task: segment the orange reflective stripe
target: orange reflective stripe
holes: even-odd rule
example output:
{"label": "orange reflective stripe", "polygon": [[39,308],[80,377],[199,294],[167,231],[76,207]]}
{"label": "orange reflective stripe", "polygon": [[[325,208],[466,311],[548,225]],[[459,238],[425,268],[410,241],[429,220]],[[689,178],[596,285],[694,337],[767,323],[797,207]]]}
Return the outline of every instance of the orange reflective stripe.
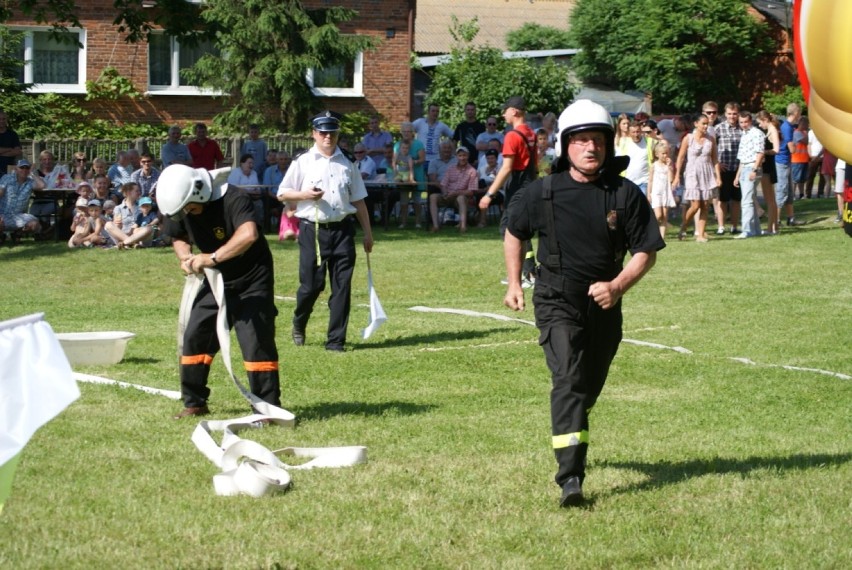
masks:
{"label": "orange reflective stripe", "polygon": [[272,372],[278,370],[278,361],[272,361],[250,362],[246,361],[244,364],[245,370],[249,372]]}
{"label": "orange reflective stripe", "polygon": [[180,360],[180,365],[197,365],[201,364],[205,365],[209,365],[213,362],[213,357],[207,354],[196,355],[182,356]]}

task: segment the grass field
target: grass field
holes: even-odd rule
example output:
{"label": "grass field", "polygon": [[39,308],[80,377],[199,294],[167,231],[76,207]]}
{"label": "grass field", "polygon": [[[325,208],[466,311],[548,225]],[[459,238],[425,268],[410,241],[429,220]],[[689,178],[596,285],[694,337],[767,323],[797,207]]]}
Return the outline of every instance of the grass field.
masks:
{"label": "grass field", "polygon": [[[534,327],[525,323],[409,309],[418,306],[479,311],[532,320],[532,307],[517,315],[503,308],[501,244],[494,226],[461,236],[449,228],[437,235],[378,229],[372,261],[375,284],[390,320],[367,342],[357,334],[367,322],[366,260],[359,247],[348,353],[331,355],[322,348],[328,313],[322,297],[308,329],[308,345],[298,350],[290,341],[290,320],[297,281],[297,250],[293,243],[272,243],[276,264],[283,403],[301,419],[295,430],[272,427],[245,435],[269,447],[367,445],[369,462],[349,469],[294,471],[292,489],[264,499],[214,496],[211,479],[216,469],[189,441],[196,421],[171,421],[179,402],[129,389],[81,383],[82,397],[36,434],[22,454],[13,492],[0,519],[0,568],[852,568],[852,412],[851,240],[835,225],[833,200],[797,201],[797,215],[808,223],[777,236],[736,241],[725,235],[706,244],[670,241],[653,270],[625,299],[624,340],[592,420],[585,508],[559,510],[549,427],[549,378]],[[136,333],[121,364],[77,371],[160,388],[178,389],[175,342],[177,312],[183,281],[171,249],[69,251],[63,244],[28,243],[0,250],[0,320],[42,311],[55,331],[126,330]],[[236,417],[249,411],[216,359],[211,379],[214,418]]]}

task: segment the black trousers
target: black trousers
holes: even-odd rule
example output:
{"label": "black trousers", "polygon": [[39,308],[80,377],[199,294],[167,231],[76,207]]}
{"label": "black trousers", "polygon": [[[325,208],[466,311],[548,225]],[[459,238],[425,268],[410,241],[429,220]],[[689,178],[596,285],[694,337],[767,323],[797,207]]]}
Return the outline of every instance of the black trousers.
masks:
{"label": "black trousers", "polygon": [[[227,315],[229,327],[235,328],[248,377],[250,390],[261,399],[275,405],[280,405],[280,391],[277,348],[275,342],[275,319],[277,312],[273,299],[272,280],[252,282],[245,290],[237,292],[226,288]],[[207,381],[213,357],[220,349],[216,330],[217,304],[209,284],[206,280],[194,302],[185,332],[180,370],[182,395],[185,407],[197,407],[206,405],[210,392]]]}
{"label": "black trousers", "polygon": [[328,304],[330,313],[327,336],[326,347],[341,347],[345,344],[351,303],[351,283],[356,258],[354,237],[355,233],[354,223],[351,216],[340,222],[331,224],[320,224],[318,239],[321,263],[317,263],[317,236],[314,223],[306,220],[300,220],[299,244],[300,248],[299,275],[300,280],[293,320],[294,328],[304,331],[312,313],[315,302],[325,287],[325,278],[327,272],[331,289]]}
{"label": "black trousers", "polygon": [[534,298],[536,324],[540,331],[539,342],[543,349],[552,377],[551,404],[551,416],[553,443],[558,469],[555,480],[561,487],[570,476],[579,476],[583,481],[589,441],[589,414],[602,390],[612,361],[616,354],[622,335],[621,303],[609,310],[602,310],[587,294],[587,286],[579,286],[573,291],[561,292],[549,286],[539,278],[535,283]]}

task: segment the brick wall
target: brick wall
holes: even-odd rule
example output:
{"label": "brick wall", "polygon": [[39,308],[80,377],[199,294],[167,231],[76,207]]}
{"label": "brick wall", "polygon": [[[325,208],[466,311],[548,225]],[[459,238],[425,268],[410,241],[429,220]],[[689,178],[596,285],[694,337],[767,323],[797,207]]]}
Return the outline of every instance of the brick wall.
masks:
{"label": "brick wall", "polygon": [[[413,44],[409,32],[409,21],[413,21],[413,12],[409,17],[409,5],[413,11],[414,0],[307,0],[305,6],[312,8],[340,5],[359,10],[359,17],[342,28],[345,33],[376,35],[383,40],[377,51],[364,54],[364,97],[321,98],[317,102],[317,108],[327,107],[345,113],[355,111],[378,112],[394,124],[410,119],[411,95],[409,53]],[[131,80],[140,92],[146,93],[148,81],[147,43],[126,44],[112,23],[114,16],[113,0],[81,0],[77,2],[79,18],[87,32],[87,79],[95,81],[105,67],[114,66],[122,76]],[[116,102],[86,102],[79,96],[80,105],[92,113],[93,117],[119,122],[140,122],[188,125],[199,121],[209,123],[214,115],[222,110],[222,103],[212,97],[150,94],[139,100],[124,99]],[[9,26],[33,24],[19,16],[6,22]],[[385,39],[388,28],[396,30],[394,39]]]}

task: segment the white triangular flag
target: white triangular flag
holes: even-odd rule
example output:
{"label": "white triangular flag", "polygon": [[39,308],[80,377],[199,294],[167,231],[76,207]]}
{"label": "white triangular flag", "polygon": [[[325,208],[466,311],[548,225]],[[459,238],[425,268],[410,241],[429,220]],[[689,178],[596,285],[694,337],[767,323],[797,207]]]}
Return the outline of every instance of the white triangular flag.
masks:
{"label": "white triangular flag", "polygon": [[368,282],[368,289],[370,300],[370,319],[367,327],[362,332],[362,338],[367,339],[378,329],[380,325],[386,321],[387,317],[381,305],[373,283],[369,254],[367,254],[367,258],[368,272],[367,276]]}

